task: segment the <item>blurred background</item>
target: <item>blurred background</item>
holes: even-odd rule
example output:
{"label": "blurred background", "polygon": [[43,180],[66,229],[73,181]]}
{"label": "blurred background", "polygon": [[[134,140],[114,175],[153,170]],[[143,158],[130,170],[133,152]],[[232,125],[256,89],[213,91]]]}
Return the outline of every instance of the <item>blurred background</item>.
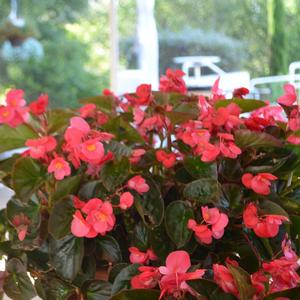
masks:
{"label": "blurred background", "polygon": [[[300,0],[143,0],[72,0],[68,1],[56,0],[0,0],[0,93],[1,99],[7,88],[14,87],[25,89],[27,101],[34,100],[41,92],[49,94],[52,106],[75,107],[78,99],[99,94],[106,88],[113,87],[121,92],[120,85],[128,85],[127,80],[131,81],[145,79],[152,72],[154,76],[164,73],[167,67],[185,68],[189,72],[191,88],[210,88],[211,82],[206,83],[202,87],[197,70],[201,68],[201,76],[217,75],[245,70],[249,81],[261,76],[265,79],[249,82],[249,86],[272,100],[278,96],[283,83],[296,74],[299,65],[294,64],[295,68],[289,69],[291,63],[300,61]],[[181,57],[180,63],[175,64],[174,57]],[[148,80],[155,86],[156,78]],[[193,76],[197,77],[193,87]],[[152,70],[147,70],[150,64]]]}

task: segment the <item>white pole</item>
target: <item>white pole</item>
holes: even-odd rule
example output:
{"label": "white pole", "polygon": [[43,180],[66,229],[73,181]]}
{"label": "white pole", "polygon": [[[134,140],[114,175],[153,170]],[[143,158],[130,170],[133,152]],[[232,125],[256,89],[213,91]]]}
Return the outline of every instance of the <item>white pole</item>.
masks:
{"label": "white pole", "polygon": [[151,83],[153,89],[158,89],[159,71],[158,66],[159,60],[158,36],[154,14],[155,0],[137,0],[137,10],[138,14],[137,23],[137,30],[138,52],[138,63],[140,68],[144,74],[145,78],[148,82],[144,83]]}
{"label": "white pole", "polygon": [[112,91],[117,91],[117,75],[119,64],[119,49],[118,44],[119,40],[118,33],[118,0],[110,0],[109,16],[110,22],[110,87]]}

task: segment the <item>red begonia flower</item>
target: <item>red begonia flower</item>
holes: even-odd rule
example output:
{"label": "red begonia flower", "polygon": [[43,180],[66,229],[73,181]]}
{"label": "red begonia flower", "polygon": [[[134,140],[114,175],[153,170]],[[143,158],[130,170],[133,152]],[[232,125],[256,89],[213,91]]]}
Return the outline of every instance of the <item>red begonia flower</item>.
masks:
{"label": "red begonia flower", "polygon": [[119,207],[124,210],[128,209],[129,208],[133,205],[134,201],[134,199],[133,195],[129,192],[125,192],[121,194],[120,198],[120,202]]}
{"label": "red begonia flower", "polygon": [[70,175],[71,173],[71,171],[69,163],[65,161],[62,157],[57,156],[57,157],[53,159],[48,167],[48,172],[50,173],[54,173],[54,177],[58,180],[62,180],[65,177]]}
{"label": "red begonia flower", "polygon": [[270,194],[270,190],[271,182],[272,181],[277,179],[277,177],[269,173],[259,173],[255,176],[250,173],[245,173],[242,177],[242,183],[249,189],[251,189],[258,194],[265,195],[266,195]]}
{"label": "red begonia flower", "polygon": [[276,215],[265,215],[259,216],[257,206],[253,203],[249,203],[245,209],[243,213],[243,220],[246,227],[250,229],[253,229],[256,235],[260,237],[267,238],[276,236],[278,234],[279,228],[283,221],[289,221],[289,220],[286,216]]}
{"label": "red begonia flower", "polygon": [[223,290],[224,292],[232,294],[238,297],[239,293],[233,277],[229,270],[223,265],[217,264],[213,264],[214,280]]}
{"label": "red begonia flower", "polygon": [[36,139],[28,139],[25,144],[29,149],[29,155],[33,158],[37,159],[41,158],[45,158],[46,153],[53,151],[56,147],[57,143],[55,138],[52,136],[46,136]]}
{"label": "red begonia flower", "polygon": [[284,95],[279,97],[277,101],[278,101],[279,104],[282,104],[286,106],[290,106],[294,105],[294,104],[297,99],[297,94],[295,88],[292,84],[285,84],[284,87],[285,94]]}
{"label": "red begonia flower", "polygon": [[173,167],[176,162],[176,155],[173,153],[168,153],[163,150],[157,150],[156,153],[156,159],[163,164],[165,168],[169,168]]}
{"label": "red begonia flower", "polygon": [[36,101],[33,102],[29,104],[29,108],[31,113],[37,116],[44,114],[48,105],[48,95],[46,94],[41,94]]}
{"label": "red begonia flower", "polygon": [[149,186],[146,182],[144,178],[143,179],[140,175],[136,175],[128,181],[127,185],[129,186],[127,187],[136,191],[140,194],[141,194],[145,193],[149,191]]}
{"label": "red begonia flower", "polygon": [[161,76],[160,81],[159,90],[163,92],[172,92],[185,94],[187,92],[187,88],[185,83],[182,77],[186,74],[182,71],[178,69],[173,71],[173,70],[169,68],[166,72],[166,75]]}

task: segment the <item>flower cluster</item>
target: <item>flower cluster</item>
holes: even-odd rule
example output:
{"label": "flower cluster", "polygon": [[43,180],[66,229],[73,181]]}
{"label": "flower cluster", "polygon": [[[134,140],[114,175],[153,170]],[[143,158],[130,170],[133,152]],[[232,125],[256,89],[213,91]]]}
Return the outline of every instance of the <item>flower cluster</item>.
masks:
{"label": "flower cluster", "polygon": [[188,222],[188,228],[194,231],[196,236],[199,241],[205,244],[211,244],[213,238],[218,239],[222,238],[224,234],[224,229],[228,224],[228,216],[225,214],[220,212],[218,208],[209,208],[206,206],[202,206],[201,211],[203,219],[204,224],[197,224],[195,220],[191,219]]}
{"label": "flower cluster", "polygon": [[[78,199],[74,200],[74,205],[77,209],[73,216],[73,220],[71,226],[71,231],[75,236],[80,237],[95,238],[98,234],[103,235],[112,230],[115,224],[115,217],[113,213],[113,208],[111,203],[102,200],[97,198],[92,198],[87,203],[83,202]],[[82,212],[85,216],[84,218]]]}
{"label": "flower cluster", "polygon": [[[289,289],[296,287],[300,282],[300,277],[297,272],[300,266],[299,259],[295,252],[291,249],[291,241],[284,239],[282,243],[282,250],[283,256],[268,262],[263,262],[261,269],[251,275],[250,279],[254,290],[252,294],[252,299],[255,300],[263,299],[267,295],[272,294],[272,293]],[[227,266],[216,264],[213,265],[214,279],[221,288],[227,293],[229,293],[235,296],[239,299],[240,296],[238,287],[231,270],[235,268],[239,268],[238,262],[227,258]]]}
{"label": "flower cluster", "polygon": [[258,210],[257,206],[253,203],[249,203],[245,209],[243,213],[243,220],[246,227],[250,229],[253,229],[256,235],[263,238],[275,237],[278,233],[279,229],[279,226],[285,221],[289,221],[289,220],[286,216],[278,215],[267,214],[263,215],[258,215]]}
{"label": "flower cluster", "polygon": [[185,293],[188,292],[195,296],[195,292],[189,286],[186,281],[189,280],[193,280],[202,278],[206,270],[204,269],[197,269],[192,272],[188,272],[191,266],[191,263],[189,255],[185,250],[171,252],[166,259],[166,265],[158,267],[149,267],[145,266],[139,267],[140,274],[135,276],[131,280],[131,284],[133,288],[143,289],[144,288],[153,288],[157,285],[159,285],[161,292],[160,299],[166,295],[172,295],[175,299],[179,299],[183,297]]}
{"label": "flower cluster", "polygon": [[[27,106],[22,90],[12,90],[7,93],[4,105],[0,106],[0,147],[2,151],[27,147],[24,151],[0,163],[0,179],[16,192],[4,212],[0,211],[0,230],[3,235],[0,246],[6,256],[21,264],[28,262],[29,270],[37,281],[39,293],[48,296],[47,286],[49,282],[57,289],[69,287],[77,298],[86,298],[104,284],[95,277],[93,265],[110,268],[109,281],[105,285],[110,296],[118,295],[138,299],[151,292],[153,299],[201,299],[208,296],[206,287],[221,299],[229,295],[238,299],[261,300],[278,291],[282,296],[293,294],[300,287],[299,260],[300,247],[298,242],[300,215],[299,195],[300,133],[300,114],[296,89],[290,84],[284,85],[284,94],[274,103],[249,98],[249,90],[243,87],[235,89],[230,97],[219,88],[219,78],[213,85],[210,97],[187,92],[183,71],[169,69],[160,79],[159,91],[154,91],[149,83],[141,84],[135,90],[119,96],[108,90],[101,95],[80,100],[83,106],[78,109],[48,109],[48,95],[42,94]],[[8,278],[14,278],[13,270],[21,268],[7,267]],[[72,268],[66,264],[74,261]]]}
{"label": "flower cluster", "polygon": [[29,111],[28,107],[26,107],[26,102],[24,99],[24,92],[21,90],[11,90],[7,93],[6,98],[6,105],[4,105],[0,106],[0,124],[4,123],[12,127],[16,127],[22,124],[28,120],[29,116],[28,110]]}

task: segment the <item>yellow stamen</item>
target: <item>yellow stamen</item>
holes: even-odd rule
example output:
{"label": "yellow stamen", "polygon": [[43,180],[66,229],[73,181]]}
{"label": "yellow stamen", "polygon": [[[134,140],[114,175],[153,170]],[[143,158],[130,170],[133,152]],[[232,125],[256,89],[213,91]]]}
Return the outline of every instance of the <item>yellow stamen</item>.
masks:
{"label": "yellow stamen", "polygon": [[63,166],[64,165],[60,162],[56,162],[58,163],[55,163],[55,168],[57,169],[61,169]]}
{"label": "yellow stamen", "polygon": [[91,152],[95,151],[96,149],[96,145],[94,144],[91,144],[87,145],[86,149]]}

